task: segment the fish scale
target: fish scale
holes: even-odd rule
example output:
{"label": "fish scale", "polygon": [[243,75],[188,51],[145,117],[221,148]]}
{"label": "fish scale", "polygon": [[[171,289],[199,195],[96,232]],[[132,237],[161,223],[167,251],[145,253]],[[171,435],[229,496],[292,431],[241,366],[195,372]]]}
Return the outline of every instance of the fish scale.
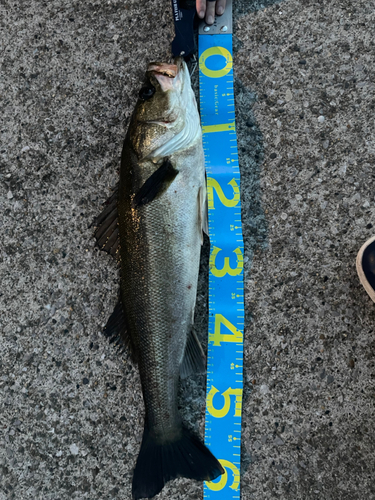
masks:
{"label": "fish scale", "polygon": [[[148,417],[159,428],[172,428],[177,418],[177,388],[179,369],[185,346],[186,336],[195,300],[194,290],[188,290],[188,284],[196,282],[197,266],[186,266],[186,261],[199,262],[200,242],[197,234],[194,241],[194,234],[188,234],[186,221],[197,215],[197,207],[194,214],[190,206],[191,202],[187,196],[183,199],[183,185],[181,181],[176,187],[179,193],[172,193],[172,198],[179,196],[179,204],[185,210],[166,211],[167,202],[165,198],[157,200],[151,205],[144,208],[141,217],[142,221],[137,231],[137,239],[140,235],[140,251],[132,245],[133,238],[129,234],[129,221],[125,221],[128,227],[121,245],[126,256],[123,260],[122,295],[126,297],[127,319],[134,324],[135,343],[142,352],[140,368]],[[176,241],[190,241],[190,248],[195,247],[193,251],[181,249],[171,244],[163,229],[166,223],[170,225]],[[132,268],[141,262],[142,273],[145,278],[140,284],[137,278],[130,279]],[[145,311],[140,319],[139,316],[141,310]],[[134,296],[134,289],[138,289],[138,293]],[[148,250],[142,255],[143,248]],[[169,382],[173,377],[173,386]],[[170,413],[170,419],[164,417]],[[169,356],[165,361],[166,351]]]}

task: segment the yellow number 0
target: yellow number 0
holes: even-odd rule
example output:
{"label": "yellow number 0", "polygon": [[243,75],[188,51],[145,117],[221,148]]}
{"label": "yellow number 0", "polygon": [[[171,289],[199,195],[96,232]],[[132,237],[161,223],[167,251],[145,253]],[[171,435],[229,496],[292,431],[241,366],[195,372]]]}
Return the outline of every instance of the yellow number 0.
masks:
{"label": "yellow number 0", "polygon": [[[229,73],[232,68],[233,64],[232,57],[231,53],[226,49],[222,47],[215,47],[217,46],[206,49],[201,55],[199,62],[199,67],[204,75],[210,78],[220,78],[224,76]],[[225,59],[226,64],[223,69],[217,70],[211,70],[207,68],[206,63],[208,58],[214,55],[222,55]]]}
{"label": "yellow number 0", "polygon": [[229,461],[222,459],[218,460],[225,469],[225,473],[221,476],[219,481],[215,483],[216,482],[205,482],[206,486],[213,491],[220,491],[225,487],[228,480],[228,476],[227,469],[231,469],[233,473],[233,483],[229,487],[234,490],[237,490],[240,482],[240,473],[238,469],[234,464]]}
{"label": "yellow number 0", "polygon": [[206,404],[208,412],[215,418],[222,418],[226,416],[230,410],[231,402],[230,396],[235,396],[235,408],[234,417],[241,417],[242,403],[242,389],[233,389],[230,387],[225,391],[221,394],[224,399],[224,404],[222,408],[218,409],[214,408],[213,403],[213,398],[219,391],[216,387],[212,386],[207,396]]}
{"label": "yellow number 0", "polygon": [[222,250],[218,247],[214,246],[211,253],[209,260],[209,268],[212,274],[216,277],[221,278],[228,274],[231,276],[237,276],[242,272],[243,268],[243,256],[241,251],[239,247],[232,251],[237,255],[237,267],[234,269],[230,267],[230,261],[229,257],[224,257],[224,265],[222,269],[217,269],[215,263],[217,254]]}
{"label": "yellow number 0", "polygon": [[224,194],[222,189],[218,181],[210,177],[207,177],[207,189],[208,209],[210,210],[214,209],[214,199],[213,190],[215,189],[220,201],[224,206],[229,207],[235,207],[239,203],[240,199],[240,191],[235,179],[234,178],[228,183],[233,189],[234,195],[232,199],[228,199]]}

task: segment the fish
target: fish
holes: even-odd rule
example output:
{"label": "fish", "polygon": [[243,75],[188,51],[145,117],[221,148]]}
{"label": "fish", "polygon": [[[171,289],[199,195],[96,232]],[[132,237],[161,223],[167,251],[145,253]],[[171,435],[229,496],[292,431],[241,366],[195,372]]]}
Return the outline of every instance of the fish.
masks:
{"label": "fish", "polygon": [[133,475],[132,492],[133,499],[152,498],[161,491],[166,482],[178,477],[211,481],[224,473],[223,467],[198,436],[185,425],[179,413],[177,401],[179,378],[206,371],[205,355],[193,328],[201,247],[203,240],[203,232],[207,232],[207,210],[206,187],[200,118],[187,66],[182,58],[176,58],[170,63],[155,62],[148,65],[143,85],[129,125],[122,150],[119,187],[96,222],[95,236],[100,248],[119,258],[121,266],[120,293],[119,301],[103,332],[112,340],[121,341],[129,348],[133,360],[138,364],[145,408],[144,432]]}

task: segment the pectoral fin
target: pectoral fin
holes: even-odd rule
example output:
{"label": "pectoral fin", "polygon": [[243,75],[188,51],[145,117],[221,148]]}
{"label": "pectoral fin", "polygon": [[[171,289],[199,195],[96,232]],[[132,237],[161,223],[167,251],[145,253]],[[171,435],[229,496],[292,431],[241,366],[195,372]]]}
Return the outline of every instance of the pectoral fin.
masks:
{"label": "pectoral fin", "polygon": [[199,226],[202,232],[202,239],[201,241],[203,245],[203,231],[209,237],[208,220],[208,205],[207,200],[206,185],[200,187],[198,194],[198,209],[199,211],[198,216]]}
{"label": "pectoral fin", "polygon": [[149,203],[166,191],[179,172],[173,166],[167,157],[161,165],[145,182],[135,196],[132,202],[133,207],[135,208]]}

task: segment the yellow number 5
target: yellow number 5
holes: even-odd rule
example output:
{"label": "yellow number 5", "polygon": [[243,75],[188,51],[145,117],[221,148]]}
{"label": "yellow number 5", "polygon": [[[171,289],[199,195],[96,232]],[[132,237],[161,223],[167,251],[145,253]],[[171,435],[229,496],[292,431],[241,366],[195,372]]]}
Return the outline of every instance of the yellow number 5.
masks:
{"label": "yellow number 5", "polygon": [[206,404],[208,412],[215,418],[222,418],[226,416],[230,410],[231,402],[230,396],[235,396],[235,408],[234,417],[241,417],[242,401],[242,388],[235,389],[229,388],[221,394],[224,399],[224,406],[220,409],[216,409],[213,405],[213,398],[219,391],[216,387],[212,386],[207,396]]}

